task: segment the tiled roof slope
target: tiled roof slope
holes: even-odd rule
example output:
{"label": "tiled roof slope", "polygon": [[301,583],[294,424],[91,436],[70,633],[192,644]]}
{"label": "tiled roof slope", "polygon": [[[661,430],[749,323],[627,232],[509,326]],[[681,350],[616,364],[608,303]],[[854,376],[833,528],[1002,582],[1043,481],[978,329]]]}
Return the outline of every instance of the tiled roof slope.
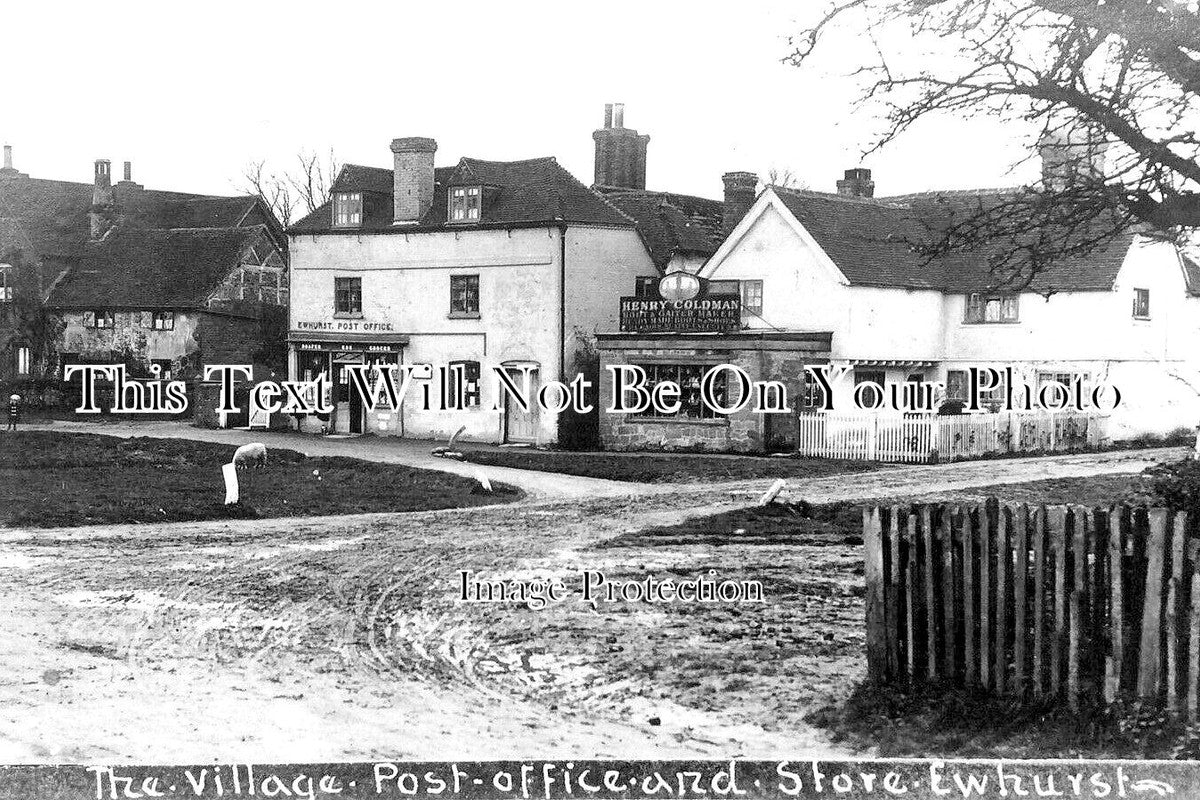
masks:
{"label": "tiled roof slope", "polygon": [[238,263],[241,255],[258,237],[267,235],[266,226],[163,229],[136,225],[124,225],[116,229],[100,242],[88,245],[80,264],[54,288],[49,305],[59,308],[95,308],[182,309],[202,306],[214,290]]}
{"label": "tiled roof slope", "polygon": [[595,187],[610,203],[635,222],[650,252],[653,261],[661,270],[675,254],[709,256],[716,252],[723,239],[723,205],[721,201],[680,194],[613,187]]}
{"label": "tiled roof slope", "polygon": [[[1004,245],[951,254],[930,259],[920,249],[932,243],[950,221],[1002,197],[1007,190],[932,193],[880,198],[853,198],[838,195],[773,187],[780,199],[853,284],[960,292],[1024,284],[1027,276],[1021,274],[1015,281],[993,273],[988,256]],[[1037,292],[1110,289],[1136,233],[1128,231],[1084,257],[1062,259],[1043,268],[1022,288]]]}
{"label": "tiled roof slope", "polygon": [[121,182],[113,186],[116,214],[114,227],[98,242],[91,242],[89,217],[94,187],[90,184],[32,178],[20,175],[0,175],[0,218],[9,228],[22,230],[38,258],[69,264],[69,272],[55,283],[47,302],[52,307],[182,308],[200,305],[235,266],[245,244],[262,234],[283,246],[277,222],[257,197],[223,197],[144,189],[136,184]]}
{"label": "tiled roof slope", "polygon": [[[378,231],[402,230],[406,232],[492,226],[570,223],[629,226],[631,221],[599,195],[582,184],[550,157],[504,162],[464,158],[453,168],[436,168],[433,204],[420,223],[399,228],[393,225],[392,187],[394,174],[391,169],[352,165],[345,165],[332,187],[333,192],[364,192],[364,217],[361,227],[349,229],[333,228],[331,203],[326,203],[290,227],[288,232],[294,234],[369,230]],[[493,189],[483,207],[481,221],[468,223],[447,221],[448,188],[460,185],[482,185]]]}

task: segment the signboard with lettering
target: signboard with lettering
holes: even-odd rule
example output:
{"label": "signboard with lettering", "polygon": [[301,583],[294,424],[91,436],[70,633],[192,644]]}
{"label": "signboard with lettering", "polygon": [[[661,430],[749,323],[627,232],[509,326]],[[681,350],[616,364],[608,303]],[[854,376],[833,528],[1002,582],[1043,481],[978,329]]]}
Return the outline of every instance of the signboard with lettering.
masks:
{"label": "signboard with lettering", "polygon": [[396,353],[403,349],[404,344],[400,342],[378,343],[369,344],[360,342],[338,342],[316,341],[306,342],[296,342],[296,349],[300,351],[319,351],[382,353]]}
{"label": "signboard with lettering", "polygon": [[670,300],[647,297],[624,297],[620,299],[620,331],[625,332],[638,332],[643,333],[666,332],[692,333],[701,332],[731,332],[739,330],[741,325],[741,300],[735,296],[715,296],[681,300]]}

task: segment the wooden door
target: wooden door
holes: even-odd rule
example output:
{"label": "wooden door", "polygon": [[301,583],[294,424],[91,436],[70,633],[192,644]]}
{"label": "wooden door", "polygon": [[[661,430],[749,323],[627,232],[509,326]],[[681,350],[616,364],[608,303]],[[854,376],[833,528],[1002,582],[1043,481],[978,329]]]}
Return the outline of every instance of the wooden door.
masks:
{"label": "wooden door", "polygon": [[[504,441],[514,443],[537,443],[538,409],[536,398],[538,387],[538,375],[536,371],[530,374],[529,403],[529,410],[524,412],[514,400],[506,397],[504,421]],[[505,369],[513,382],[518,387],[523,386],[523,375],[520,369]]]}

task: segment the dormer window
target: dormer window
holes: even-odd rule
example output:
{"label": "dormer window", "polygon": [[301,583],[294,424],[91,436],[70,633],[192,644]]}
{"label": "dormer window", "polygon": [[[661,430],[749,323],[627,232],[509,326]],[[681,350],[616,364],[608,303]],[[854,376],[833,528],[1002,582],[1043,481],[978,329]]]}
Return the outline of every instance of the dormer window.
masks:
{"label": "dormer window", "polygon": [[482,192],[480,186],[469,186],[465,187],[451,187],[449,191],[449,222],[466,222],[479,221],[481,213],[481,202]]}
{"label": "dormer window", "polygon": [[336,227],[352,227],[362,225],[362,193],[355,192],[353,193],[335,193],[334,198],[333,210],[334,216],[333,222]]}

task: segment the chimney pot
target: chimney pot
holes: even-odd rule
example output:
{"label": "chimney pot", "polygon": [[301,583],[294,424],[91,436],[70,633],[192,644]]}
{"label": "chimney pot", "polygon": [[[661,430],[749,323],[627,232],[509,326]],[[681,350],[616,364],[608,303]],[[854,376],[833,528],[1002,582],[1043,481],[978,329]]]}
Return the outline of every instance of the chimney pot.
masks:
{"label": "chimney pot", "polygon": [[421,222],[433,204],[434,180],[434,158],[437,148],[436,140],[426,137],[405,137],[394,139],[391,144],[394,160],[393,190],[394,208],[393,225],[413,225]]}
{"label": "chimney pot", "polygon": [[608,129],[612,128],[613,120],[613,103],[607,103],[604,107],[604,129]]}
{"label": "chimney pot", "polygon": [[123,164],[123,180],[127,182],[132,182],[131,173],[131,162],[126,160]]}
{"label": "chimney pot", "polygon": [[3,146],[3,170],[13,170],[12,150],[12,146],[7,144]]}
{"label": "chimney pot", "polygon": [[758,181],[758,175],[752,172],[737,171],[727,173],[722,176],[724,187],[724,199],[722,212],[723,220],[723,232],[727,237],[749,210],[755,199]]}
{"label": "chimney pot", "polygon": [[613,103],[613,127],[619,129],[623,129],[624,127],[623,123],[624,105],[623,103]]}

